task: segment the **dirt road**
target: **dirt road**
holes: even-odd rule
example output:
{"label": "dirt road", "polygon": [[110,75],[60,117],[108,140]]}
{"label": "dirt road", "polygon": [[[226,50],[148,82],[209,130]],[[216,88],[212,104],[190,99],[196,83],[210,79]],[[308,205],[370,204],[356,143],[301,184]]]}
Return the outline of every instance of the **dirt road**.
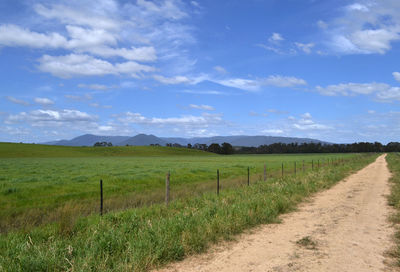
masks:
{"label": "dirt road", "polygon": [[181,262],[170,265],[162,271],[230,271],[347,271],[391,271],[395,269],[385,264],[385,252],[393,246],[392,237],[394,231],[387,220],[390,212],[385,196],[390,192],[388,182],[390,175],[384,156],[380,156],[375,162],[342,181],[329,190],[319,193],[308,202],[301,205],[298,211],[282,216],[282,224],[265,225],[256,229],[252,233],[242,235],[237,241],[213,248],[210,252],[199,256],[190,257]]}

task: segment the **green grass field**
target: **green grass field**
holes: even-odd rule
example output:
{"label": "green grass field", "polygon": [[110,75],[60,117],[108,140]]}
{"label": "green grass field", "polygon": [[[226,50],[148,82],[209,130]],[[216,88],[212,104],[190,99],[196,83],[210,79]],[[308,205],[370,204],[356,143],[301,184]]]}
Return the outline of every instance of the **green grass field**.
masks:
{"label": "green grass field", "polygon": [[1,143],[0,148],[0,231],[4,232],[17,228],[29,229],[33,226],[61,220],[74,220],[79,216],[97,213],[99,209],[99,180],[102,179],[104,184],[104,211],[119,210],[162,202],[164,198],[166,172],[171,171],[171,199],[194,196],[216,189],[216,170],[219,169],[222,190],[247,184],[247,167],[250,167],[251,182],[262,179],[264,164],[267,164],[267,177],[281,176],[281,164],[284,163],[284,175],[293,175],[295,162],[296,162],[298,175],[302,174],[303,160],[306,172],[311,171],[313,159],[315,171],[318,167],[318,160],[321,168],[340,158],[349,159],[359,155],[351,154],[272,155],[243,155],[225,156],[182,148],[152,147],[71,147]]}
{"label": "green grass field", "polygon": [[[293,210],[298,203],[314,192],[328,188],[346,176],[373,161],[377,155],[338,154],[320,155],[209,156],[205,153],[200,156],[189,153],[185,155],[171,156],[164,155],[156,156],[105,157],[35,158],[1,158],[3,191],[0,202],[4,211],[1,217],[8,232],[0,234],[0,271],[145,271],[205,250],[212,244],[225,240],[234,239],[236,234],[260,224],[277,222],[279,214]],[[129,206],[162,201],[164,194],[164,174],[171,169],[172,192],[175,198],[168,207],[164,204],[153,204],[123,211],[110,211],[101,217],[97,215],[79,216],[83,210],[78,208],[93,205],[93,211],[97,211],[98,195],[98,180],[101,176],[105,181],[106,200],[105,205],[117,209],[125,209]],[[310,161],[343,158],[347,160],[324,165],[311,171]],[[215,193],[215,171],[218,167],[223,172],[222,191],[218,197]],[[289,168],[295,161],[302,165],[302,160],[307,161],[305,173],[290,174]],[[23,231],[18,224],[10,227],[13,218],[17,218],[31,226]],[[261,181],[264,162],[268,164],[269,174],[267,182]],[[35,216],[41,219],[44,215],[53,219],[39,220],[34,224],[58,221],[54,223],[33,227]],[[252,178],[250,186],[243,186],[247,181],[247,166],[251,166]],[[280,177],[281,162],[285,162],[286,172],[284,178]],[[27,180],[26,174],[33,175],[37,180]],[[140,197],[143,202],[139,203],[128,201]],[[173,148],[167,151],[176,152]],[[74,176],[81,179],[73,180]]]}

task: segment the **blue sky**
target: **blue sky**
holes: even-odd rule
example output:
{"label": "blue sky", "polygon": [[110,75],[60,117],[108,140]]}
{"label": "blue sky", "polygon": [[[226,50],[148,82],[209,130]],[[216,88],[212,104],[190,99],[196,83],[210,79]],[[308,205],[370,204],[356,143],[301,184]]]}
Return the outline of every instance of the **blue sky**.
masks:
{"label": "blue sky", "polygon": [[400,129],[400,0],[331,0],[251,0],[241,1],[125,0],[67,1],[29,0],[23,1],[5,0],[0,3],[0,141],[37,142],[70,138],[86,133],[102,135],[133,135],[144,133],[166,136],[263,135],[315,138],[332,142],[378,141],[382,142],[399,141]]}

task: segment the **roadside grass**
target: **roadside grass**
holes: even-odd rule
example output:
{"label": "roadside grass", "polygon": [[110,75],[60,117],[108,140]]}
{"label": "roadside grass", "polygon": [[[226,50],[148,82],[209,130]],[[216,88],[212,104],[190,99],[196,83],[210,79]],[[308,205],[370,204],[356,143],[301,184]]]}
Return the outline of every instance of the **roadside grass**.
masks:
{"label": "roadside grass", "polygon": [[4,144],[0,145],[0,197],[0,234],[18,228],[28,230],[35,226],[71,218],[98,213],[99,191],[99,180],[102,179],[104,184],[104,212],[116,211],[158,203],[164,201],[165,187],[165,173],[171,171],[171,198],[195,197],[205,192],[215,191],[216,184],[216,170],[219,169],[222,190],[239,187],[247,184],[247,167],[250,167],[251,182],[262,179],[264,163],[266,164],[268,178],[281,176],[281,164],[284,163],[284,175],[293,175],[295,161],[298,175],[303,175],[302,169],[304,160],[305,172],[310,172],[314,161],[314,170],[318,170],[318,159],[321,168],[326,167],[339,159],[351,160],[360,154],[304,154],[282,155],[241,155],[225,156],[181,148],[152,147],[73,147],[15,144]]}
{"label": "roadside grass", "polygon": [[278,222],[278,215],[295,209],[297,203],[313,193],[331,186],[351,173],[356,171],[375,160],[376,155],[365,155],[335,166],[322,168],[318,171],[309,172],[303,175],[270,178],[267,182],[261,181],[254,182],[249,186],[222,190],[219,196],[209,191],[196,197],[185,197],[174,200],[168,206],[157,204],[120,212],[110,212],[102,217],[93,215],[64,222],[50,224],[26,231],[15,231],[0,235],[0,271],[147,271],[173,261],[180,260],[187,256],[205,251],[211,245],[220,241],[234,239],[235,235],[260,224]]}
{"label": "roadside grass", "polygon": [[388,199],[390,205],[394,207],[396,211],[391,217],[391,221],[395,224],[396,228],[395,241],[396,239],[396,247],[390,251],[390,255],[394,257],[397,261],[397,265],[400,266],[400,225],[400,153],[389,153],[386,157],[387,162],[390,170],[392,174],[392,176],[390,180],[391,184],[391,193]]}

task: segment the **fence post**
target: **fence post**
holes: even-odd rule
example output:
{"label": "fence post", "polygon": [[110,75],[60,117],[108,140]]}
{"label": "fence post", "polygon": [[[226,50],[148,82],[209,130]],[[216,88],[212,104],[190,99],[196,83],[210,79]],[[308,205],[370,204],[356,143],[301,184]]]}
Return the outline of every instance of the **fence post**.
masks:
{"label": "fence post", "polygon": [[166,176],[166,191],[165,200],[167,206],[169,204],[170,190],[170,172],[169,170]]}
{"label": "fence post", "polygon": [[318,158],[318,171],[320,167],[320,162]]}
{"label": "fence post", "polygon": [[264,181],[268,180],[267,179],[267,173],[266,164],[264,164]]}
{"label": "fence post", "polygon": [[103,213],[103,182],[101,178],[100,180],[100,214],[102,217]]}
{"label": "fence post", "polygon": [[312,159],[312,170],[314,170],[314,164]]}
{"label": "fence post", "polygon": [[217,169],[217,195],[219,195],[220,184],[219,177],[219,169]]}
{"label": "fence post", "polygon": [[248,176],[247,174],[248,180],[247,178],[248,187],[250,183],[250,173],[249,166],[247,170],[249,171],[247,171],[248,173],[247,172]]}

